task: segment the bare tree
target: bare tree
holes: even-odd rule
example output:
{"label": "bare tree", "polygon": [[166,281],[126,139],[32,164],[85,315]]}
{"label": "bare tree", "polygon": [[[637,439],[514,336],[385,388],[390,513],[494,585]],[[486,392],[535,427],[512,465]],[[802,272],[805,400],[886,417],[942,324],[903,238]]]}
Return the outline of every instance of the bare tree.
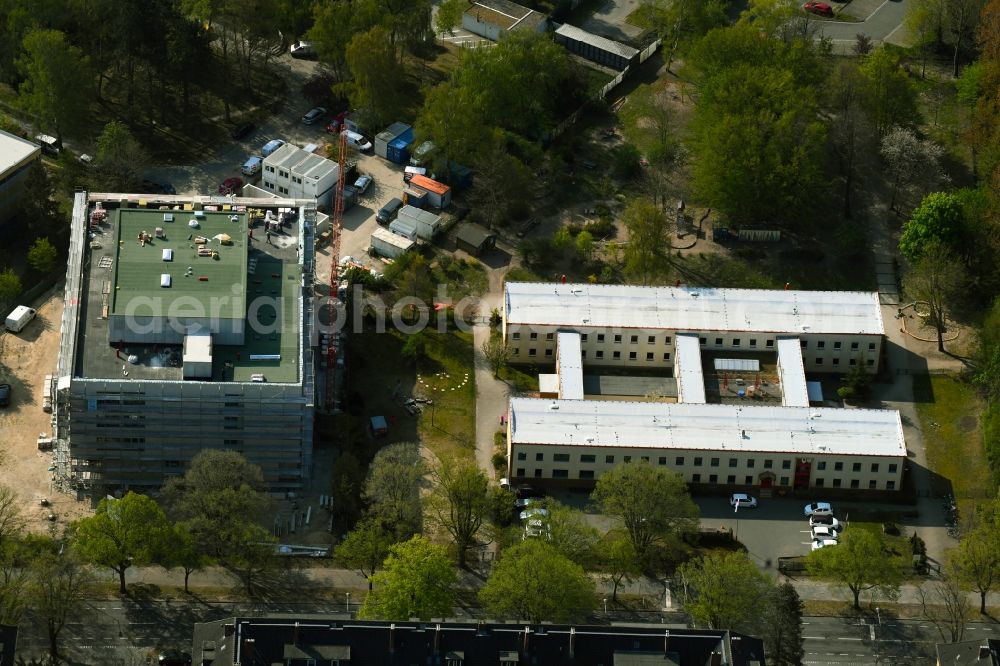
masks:
{"label": "bare tree", "polygon": [[912,130],[894,125],[881,140],[880,152],[888,168],[887,177],[891,180],[892,190],[890,210],[896,210],[901,193],[914,189],[920,194],[920,198],[934,187],[946,183],[948,179],[940,164],[944,151],[941,146],[931,141],[919,139]]}
{"label": "bare tree", "polygon": [[959,57],[962,46],[966,39],[971,39],[978,21],[985,0],[949,0],[946,5],[948,28],[952,38],[953,54],[952,62],[953,76],[957,78],[959,74]]}
{"label": "bare tree", "polygon": [[840,61],[836,65],[826,88],[831,110],[836,116],[836,122],[830,123],[831,141],[840,162],[841,170],[844,176],[843,211],[845,218],[850,218],[852,213],[852,196],[859,163],[868,152],[866,148],[874,142],[874,130],[866,115],[864,105],[865,79],[855,64],[848,61]]}
{"label": "bare tree", "polygon": [[0,485],[0,549],[4,546],[8,541],[20,535],[24,527],[25,522],[21,509],[22,501],[13,489],[4,485]]}
{"label": "bare tree", "polygon": [[961,292],[967,281],[967,274],[960,260],[937,239],[928,243],[923,254],[903,279],[903,291],[913,300],[925,303],[928,311],[925,317],[926,322],[935,329],[937,335],[938,351],[945,352],[943,335],[946,328],[949,315],[956,301],[961,298]]}
{"label": "bare tree", "polygon": [[499,377],[500,370],[509,362],[512,354],[512,350],[506,341],[498,334],[490,334],[489,339],[482,344],[481,351],[492,371],[495,378]]}
{"label": "bare tree", "polygon": [[917,594],[920,601],[922,616],[934,625],[944,643],[956,643],[963,639],[970,607],[968,596],[956,577],[946,574],[940,580],[927,582],[917,586]]}

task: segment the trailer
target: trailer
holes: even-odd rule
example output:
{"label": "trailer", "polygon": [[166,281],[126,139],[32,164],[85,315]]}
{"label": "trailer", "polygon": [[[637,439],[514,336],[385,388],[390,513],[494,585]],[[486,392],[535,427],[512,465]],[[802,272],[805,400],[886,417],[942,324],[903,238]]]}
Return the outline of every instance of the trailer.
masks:
{"label": "trailer", "polygon": [[380,256],[395,259],[410,250],[415,246],[415,241],[381,227],[375,230],[371,236],[370,245],[371,251]]}
{"label": "trailer", "polygon": [[428,201],[430,205],[440,209],[445,209],[451,204],[451,188],[444,184],[426,177],[427,176],[414,175],[410,180],[410,189],[422,190],[427,192]]}
{"label": "trailer", "polygon": [[415,207],[410,205],[405,205],[400,210],[396,219],[412,223],[415,228],[417,236],[422,239],[430,241],[437,235],[441,228],[441,216],[435,214]]}

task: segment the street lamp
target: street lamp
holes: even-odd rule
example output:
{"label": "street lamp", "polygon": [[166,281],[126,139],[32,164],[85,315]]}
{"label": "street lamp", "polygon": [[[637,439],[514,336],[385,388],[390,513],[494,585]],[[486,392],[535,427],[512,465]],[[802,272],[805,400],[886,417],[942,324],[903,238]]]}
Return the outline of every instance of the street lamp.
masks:
{"label": "street lamp", "polygon": [[346,592],[346,610],[349,614],[350,610],[350,592]]}
{"label": "street lamp", "polygon": [[603,598],[604,612],[606,616],[608,611],[607,606],[608,598]]}

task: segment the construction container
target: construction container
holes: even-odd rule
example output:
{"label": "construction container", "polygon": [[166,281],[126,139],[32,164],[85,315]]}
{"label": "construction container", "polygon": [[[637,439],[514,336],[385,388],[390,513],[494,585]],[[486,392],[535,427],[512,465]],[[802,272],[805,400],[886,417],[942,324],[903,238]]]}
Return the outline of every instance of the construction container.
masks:
{"label": "construction container", "polygon": [[451,202],[451,187],[422,175],[414,175],[410,180],[410,189],[427,191],[427,203],[434,207],[442,209],[447,208]]}
{"label": "construction container", "polygon": [[387,154],[389,144],[398,139],[405,139],[407,144],[411,143],[413,139],[413,131],[411,126],[397,121],[381,132],[376,135],[374,143],[374,150],[376,155],[383,158],[388,159]]}
{"label": "construction container", "polygon": [[402,138],[397,138],[388,144],[387,151],[387,159],[398,164],[405,165],[409,159],[409,142]]}
{"label": "construction container", "polygon": [[417,228],[415,223],[411,220],[403,220],[397,217],[397,219],[390,223],[389,226],[390,231],[400,235],[412,241],[415,241],[417,237]]}
{"label": "construction container", "polygon": [[407,205],[401,208],[397,216],[397,220],[412,223],[415,227],[417,236],[422,239],[430,241],[435,237],[440,230],[441,226],[441,218],[439,215]]}
{"label": "construction container", "polygon": [[427,192],[422,190],[408,189],[403,192],[403,203],[418,208],[424,208],[427,204]]}
{"label": "construction container", "polygon": [[380,256],[391,258],[397,258],[414,247],[415,245],[414,241],[384,228],[378,228],[372,233],[370,244],[372,250]]}

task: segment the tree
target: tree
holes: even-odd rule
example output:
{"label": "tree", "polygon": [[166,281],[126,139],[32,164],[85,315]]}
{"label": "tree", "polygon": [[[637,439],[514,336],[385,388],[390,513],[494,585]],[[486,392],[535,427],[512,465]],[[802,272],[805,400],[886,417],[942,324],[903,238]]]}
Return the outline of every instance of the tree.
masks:
{"label": "tree", "polygon": [[966,40],[970,40],[974,31],[985,3],[984,0],[951,0],[945,3],[947,14],[949,32],[952,38],[953,53],[952,62],[952,76],[957,78],[959,74],[959,57],[962,46]]}
{"label": "tree", "polygon": [[340,564],[359,571],[368,581],[370,592],[373,587],[373,576],[386,558],[393,543],[392,537],[378,520],[369,518],[358,523],[334,552],[334,557]]}
{"label": "tree", "polygon": [[9,542],[18,538],[24,529],[25,521],[21,507],[23,502],[16,492],[11,487],[0,484],[0,549]]}
{"label": "tree", "polygon": [[24,79],[19,88],[19,103],[43,128],[52,128],[60,143],[65,133],[74,133],[86,117],[92,89],[89,83],[89,64],[79,49],[68,42],[64,33],[56,30],[34,29],[26,35],[22,44],[23,54],[16,64]]}
{"label": "tree", "polygon": [[670,238],[672,227],[667,217],[658,208],[648,201],[637,199],[629,203],[622,215],[622,221],[629,233],[624,255],[625,263],[624,271],[633,279],[645,285],[666,269],[669,260]]}
{"label": "tree", "polygon": [[603,514],[621,518],[639,558],[645,558],[653,545],[677,537],[696,528],[698,519],[698,509],[690,497],[683,477],[673,471],[639,462],[621,464],[602,474],[590,498]]}
{"label": "tree", "polygon": [[421,457],[418,445],[414,443],[395,443],[380,449],[373,458],[365,484],[363,497],[368,504],[368,514],[381,522],[386,529],[392,532],[397,540],[407,538],[421,531],[422,517],[422,507],[420,492],[427,467]]}
{"label": "tree", "polygon": [[951,575],[945,575],[934,581],[925,581],[917,587],[917,594],[920,601],[922,616],[934,625],[944,643],[956,643],[963,640],[970,606],[966,590],[962,588],[958,579]]}
{"label": "tree", "polygon": [[433,544],[424,536],[414,536],[408,541],[392,545],[383,566],[383,570],[374,575],[375,589],[368,595],[358,617],[369,619],[404,620],[414,617],[424,619],[435,617],[446,617],[452,614],[454,601],[454,586],[457,579],[456,571],[443,548]]}
{"label": "tree", "polygon": [[861,71],[867,80],[868,85],[866,98],[869,116],[878,137],[883,138],[893,126],[916,116],[916,96],[906,74],[900,68],[898,58],[882,46],[867,55],[861,65]]}
{"label": "tree", "polygon": [[892,195],[890,203],[890,210],[896,210],[899,193],[915,186],[925,190],[929,187],[947,181],[947,177],[941,169],[940,163],[944,150],[935,142],[919,140],[911,130],[894,125],[881,139],[880,152],[888,168],[887,176],[892,184]]}
{"label": "tree", "polygon": [[910,261],[917,261],[926,251],[929,244],[934,241],[946,247],[957,250],[962,248],[965,234],[962,204],[957,194],[945,192],[935,192],[926,196],[921,203],[913,212],[909,221],[904,225],[899,242],[900,252]]}
{"label": "tree", "polygon": [[459,567],[465,568],[467,549],[475,544],[477,536],[490,510],[489,480],[474,461],[466,462],[445,458],[432,471],[433,488],[427,500],[429,520],[449,534],[456,546]]}
{"label": "tree", "polygon": [[21,293],[22,287],[19,276],[9,267],[0,272],[0,303],[10,304]]}
{"label": "tree", "polygon": [[594,551],[600,537],[598,531],[589,524],[583,512],[550,499],[545,501],[541,505],[549,511],[548,522],[549,543],[561,554],[568,559],[585,567],[592,563],[594,559]]}
{"label": "tree", "polygon": [[764,641],[768,662],[774,666],[801,666],[804,653],[802,627],[803,603],[793,585],[788,582],[773,586],[765,601],[761,606],[762,616],[758,624],[759,628],[758,633]]}
{"label": "tree", "polygon": [[593,257],[595,246],[593,235],[587,230],[583,228],[577,235],[575,242],[575,246],[576,252],[581,261],[585,263],[589,263]]}
{"label": "tree", "polygon": [[169,547],[163,555],[161,564],[168,569],[176,567],[181,568],[184,574],[184,590],[185,594],[189,593],[189,578],[191,574],[204,568],[211,560],[201,553],[189,526],[183,522],[179,522],[172,525],[169,541]]}
{"label": "tree", "polygon": [[756,619],[761,600],[767,597],[773,584],[767,576],[761,573],[745,553],[741,551],[722,555],[712,554],[683,564],[678,570],[682,591],[682,604],[694,623],[704,625],[712,629],[735,631],[747,628]]}
{"label": "tree", "polygon": [[507,365],[512,355],[512,349],[499,333],[491,332],[488,340],[484,341],[481,347],[481,351],[488,364],[492,371],[495,378],[499,378],[500,371]]}
{"label": "tree", "polygon": [[99,185],[111,191],[129,192],[134,190],[141,180],[142,174],[149,164],[149,157],[145,150],[133,136],[127,126],[119,121],[112,121],[105,125],[97,140],[97,147],[94,165],[94,169]]}
{"label": "tree", "polygon": [[364,482],[364,469],[357,457],[349,451],[344,451],[336,460],[333,466],[331,498],[332,506],[338,507],[333,516],[335,533],[342,534],[357,521],[361,512],[361,495]]}
{"label": "tree", "polygon": [[625,581],[630,582],[641,574],[641,569],[636,551],[627,535],[619,533],[613,536],[609,534],[597,545],[598,559],[607,579],[613,586],[612,601],[617,601],[617,592],[621,583]]}
{"label": "tree", "polygon": [[49,273],[54,270],[56,262],[57,254],[56,248],[50,243],[48,239],[44,238],[36,238],[29,250],[27,256],[29,264],[36,270],[42,273]]}
{"label": "tree", "polygon": [[902,573],[885,548],[880,537],[869,531],[857,528],[849,528],[843,532],[836,547],[819,549],[811,552],[807,558],[807,567],[811,574],[831,579],[835,582],[848,588],[853,595],[853,608],[860,609],[860,593],[871,590],[889,598],[895,597],[898,591]]}
{"label": "tree", "polygon": [[837,390],[838,396],[845,400],[855,401],[861,403],[866,402],[871,396],[871,387],[872,377],[861,363],[856,363],[841,380],[845,385]]}
{"label": "tree", "polygon": [[640,5],[641,15],[656,31],[662,39],[667,51],[667,68],[669,72],[674,57],[678,49],[693,40],[703,35],[711,28],[725,24],[727,3],[719,0],[644,0]]}
{"label": "tree", "polygon": [[247,521],[238,521],[228,535],[229,542],[221,560],[222,564],[241,582],[248,596],[254,596],[255,586],[261,576],[275,568],[277,564],[276,540],[269,531],[255,523]]}
{"label": "tree", "polygon": [[119,594],[126,595],[125,572],[134,565],[143,565],[153,561],[162,551],[170,530],[165,514],[155,501],[144,495],[129,492],[121,499],[106,498],[101,500],[94,515],[80,520],[75,525],[76,546],[83,558],[96,565],[111,568],[119,577]]}
{"label": "tree", "polygon": [[435,21],[435,27],[439,33],[446,33],[453,34],[453,29],[461,23],[464,11],[468,8],[469,4],[467,0],[445,0],[439,4]]}
{"label": "tree", "polygon": [[[511,203],[522,200],[525,194],[534,186],[533,177],[523,162],[509,153],[504,146],[492,149],[481,145],[473,165],[477,172],[469,194],[470,202],[474,205],[487,227],[492,228],[508,218]],[[497,137],[492,143],[496,144],[501,140]],[[448,165],[444,163],[441,167],[447,170]],[[491,143],[486,138],[485,143]]]}
{"label": "tree", "polygon": [[874,138],[871,124],[868,120],[864,107],[867,82],[854,62],[843,60],[835,64],[825,91],[832,111],[836,116],[836,122],[830,123],[831,143],[840,163],[841,171],[844,175],[843,213],[846,218],[850,218],[852,214],[852,197],[854,181],[858,171],[859,162],[864,158]]}
{"label": "tree", "polygon": [[924,252],[903,279],[903,291],[910,298],[918,302],[923,302],[927,308],[925,319],[937,332],[938,351],[944,352],[944,332],[947,328],[948,315],[962,298],[967,275],[963,266],[950,250],[938,241],[932,240],[925,247]]}
{"label": "tree", "polygon": [[345,58],[352,77],[351,81],[340,86],[348,96],[352,107],[360,110],[364,127],[383,127],[394,119],[397,114],[400,88],[404,71],[397,58],[388,30],[380,25],[367,31],[354,35],[347,44]]}
{"label": "tree", "polygon": [[527,539],[505,550],[479,593],[480,600],[490,615],[539,623],[544,620],[559,623],[570,623],[582,621],[592,612],[596,604],[593,582],[581,567],[558,553],[553,546],[540,539]]}
{"label": "tree", "polygon": [[952,557],[955,577],[961,582],[975,590],[980,595],[980,613],[986,614],[986,600],[987,596],[1000,579],[1000,553],[995,532],[992,525],[981,523],[963,537]]}
{"label": "tree", "polygon": [[30,563],[30,580],[27,590],[28,605],[33,616],[44,624],[49,643],[49,658],[54,665],[60,662],[58,638],[68,619],[78,611],[84,599],[84,592],[91,579],[88,570],[77,557],[71,548],[59,553],[57,548],[43,549]]}

